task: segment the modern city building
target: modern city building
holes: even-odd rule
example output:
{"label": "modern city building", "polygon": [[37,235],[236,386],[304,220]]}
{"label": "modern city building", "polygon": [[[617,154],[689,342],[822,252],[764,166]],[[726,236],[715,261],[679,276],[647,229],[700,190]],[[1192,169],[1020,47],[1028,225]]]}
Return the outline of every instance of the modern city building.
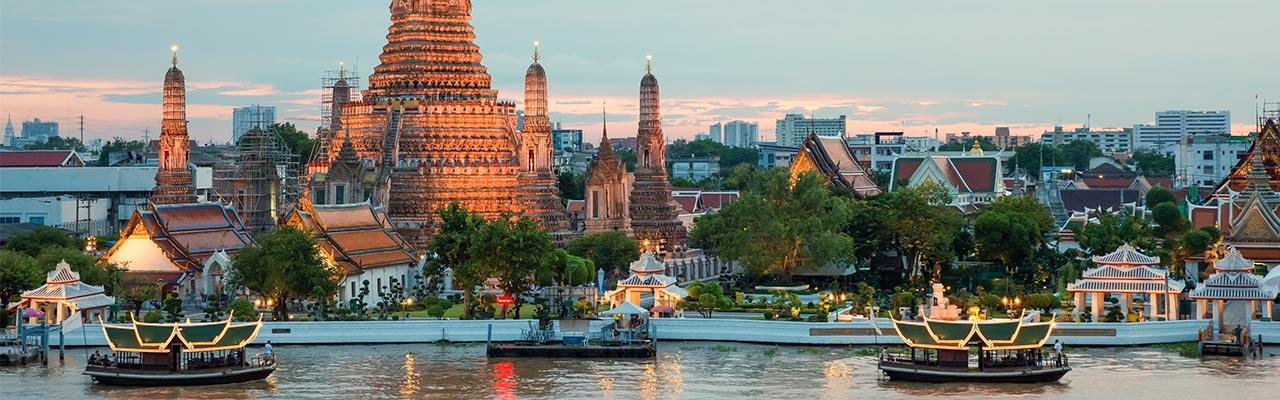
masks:
{"label": "modern city building", "polygon": [[776,121],[776,144],[781,146],[794,147],[799,147],[811,132],[823,137],[837,137],[843,139],[846,135],[846,116],[842,115],[836,118],[808,118],[800,114],[787,114],[784,118]]}
{"label": "modern city building", "polygon": [[1060,146],[1078,140],[1084,140],[1093,142],[1105,153],[1110,154],[1131,152],[1134,148],[1134,130],[1130,128],[1108,129],[1096,129],[1089,127],[1081,127],[1068,131],[1060,126],[1055,126],[1053,130],[1044,132],[1041,137],[1041,143],[1047,146]]}
{"label": "modern city building", "polygon": [[47,121],[43,121],[35,117],[32,121],[25,121],[22,123],[21,138],[37,141],[43,141],[50,137],[59,136],[59,126],[58,122]]}
{"label": "modern city building", "polygon": [[567,150],[572,152],[583,151],[583,130],[579,129],[563,129],[560,123],[556,123],[552,133],[552,142],[556,153],[561,153]]}
{"label": "modern city building", "polygon": [[1020,136],[1012,135],[1009,127],[996,127],[993,143],[1000,149],[1008,149],[1018,147],[1033,142],[1033,138],[1030,136]]}
{"label": "modern city building", "polygon": [[707,133],[705,137],[710,140],[719,143],[723,143],[723,129],[724,127],[722,123],[718,122],[715,124],[710,126]]}
{"label": "modern city building", "polygon": [[771,142],[757,143],[754,145],[759,151],[759,156],[757,165],[762,168],[789,168],[799,150],[798,147],[788,146],[784,146]]}
{"label": "modern city building", "polygon": [[714,176],[720,172],[719,157],[715,156],[709,157],[695,157],[674,159],[670,160],[670,166],[671,176],[677,178],[684,178],[689,180],[695,182]]}
{"label": "modern city building", "polygon": [[860,134],[846,138],[846,143],[850,151],[864,168],[879,171],[888,171],[892,169],[893,161],[907,151],[907,146],[902,132],[877,132],[873,134]]}
{"label": "modern city building", "polygon": [[1155,113],[1155,124],[1138,124],[1133,127],[1135,148],[1141,148],[1156,149],[1163,145],[1179,143],[1183,136],[1187,135],[1210,134],[1230,134],[1230,124],[1231,120],[1229,111],[1198,111],[1174,110]]}
{"label": "modern city building", "polygon": [[751,123],[744,121],[736,120],[723,124],[723,135],[720,141],[723,145],[734,147],[749,147],[760,140],[758,132],[759,128],[757,123]]}
{"label": "modern city building", "polygon": [[233,139],[233,143],[238,142],[241,136],[256,127],[264,129],[275,123],[276,117],[276,106],[250,105],[252,106],[238,107],[234,109],[232,126]]}
{"label": "modern city building", "polygon": [[1175,185],[1180,188],[1194,185],[1212,187],[1228,176],[1244,154],[1247,153],[1252,143],[1249,137],[1220,134],[1184,135],[1178,144],[1163,146],[1162,151],[1175,155],[1176,176]]}
{"label": "modern city building", "polygon": [[902,138],[908,152],[919,152],[932,151],[943,143],[943,142],[933,137],[923,136],[906,136]]}

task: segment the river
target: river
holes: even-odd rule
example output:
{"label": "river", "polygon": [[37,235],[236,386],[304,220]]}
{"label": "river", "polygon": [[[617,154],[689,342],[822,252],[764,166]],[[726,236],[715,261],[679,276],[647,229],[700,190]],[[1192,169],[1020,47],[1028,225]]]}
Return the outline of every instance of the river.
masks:
{"label": "river", "polygon": [[1024,385],[941,385],[881,381],[875,366],[874,349],[838,347],[787,347],[730,343],[670,342],[660,344],[657,360],[605,361],[562,359],[487,360],[480,344],[427,345],[276,346],[281,368],[266,381],[244,384],[183,388],[126,388],[95,385],[81,373],[86,356],[82,349],[68,350],[65,363],[52,362],[50,367],[0,367],[0,399],[258,399],[381,399],[385,398],[478,399],[830,399],[927,397],[980,398],[1003,397],[1073,399],[1185,399],[1229,397],[1243,399],[1274,398],[1280,391],[1280,348],[1270,347],[1262,360],[1220,358],[1192,359],[1156,347],[1068,349],[1074,369],[1060,383]]}

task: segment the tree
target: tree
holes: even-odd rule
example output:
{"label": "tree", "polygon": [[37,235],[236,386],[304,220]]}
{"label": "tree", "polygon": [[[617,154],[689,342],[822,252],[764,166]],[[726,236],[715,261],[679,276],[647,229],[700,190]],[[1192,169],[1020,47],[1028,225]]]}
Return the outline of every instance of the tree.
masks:
{"label": "tree", "polygon": [[536,222],[527,217],[504,213],[497,219],[484,224],[476,236],[480,245],[472,247],[471,262],[486,265],[481,269],[494,272],[491,276],[499,279],[499,287],[505,294],[513,299],[514,310],[517,314],[524,303],[522,295],[531,289],[537,276],[544,275],[552,270],[556,250],[554,242],[548,234],[538,228]]}
{"label": "tree", "polygon": [[618,157],[624,164],[628,172],[634,171],[637,161],[637,156],[634,150],[626,149],[622,149],[615,147],[615,153]]}
{"label": "tree", "polygon": [[258,319],[259,315],[258,311],[252,305],[246,297],[238,297],[228,305],[228,311],[232,316],[235,321],[253,321]]}
{"label": "tree", "polygon": [[172,323],[181,321],[183,316],[182,304],[182,300],[178,298],[175,294],[169,294],[162,304],[162,310],[164,314],[164,318],[166,322]]}
{"label": "tree", "polygon": [[853,247],[852,254],[859,263],[865,265],[875,257],[890,249],[894,241],[892,213],[885,202],[876,200],[851,200],[850,205],[851,217],[849,223],[845,226],[844,231],[853,241]]}
{"label": "tree", "polygon": [[306,132],[298,130],[292,123],[275,123],[271,127],[279,136],[284,143],[288,146],[291,152],[295,155],[304,163],[310,159],[314,145],[313,141]]}
{"label": "tree", "polygon": [[157,300],[160,294],[160,287],[154,283],[144,281],[138,278],[127,278],[121,283],[120,288],[114,295],[121,301],[132,304],[135,316],[140,313],[143,305],[148,301]]}
{"label": "tree", "polygon": [[775,274],[788,281],[799,268],[814,268],[847,261],[854,248],[853,239],[843,231],[852,215],[848,201],[832,194],[826,185],[825,180],[814,173],[801,174],[793,183],[788,170],[774,169],[760,173],[759,178],[740,199],[727,205],[718,213],[700,217],[690,235],[690,243],[713,250],[719,257],[739,263],[752,275]]}
{"label": "tree", "polygon": [[1150,189],[1145,196],[1145,203],[1148,208],[1153,208],[1162,203],[1175,203],[1175,198],[1172,192],[1165,188],[1157,186]]}
{"label": "tree", "polygon": [[974,222],[974,238],[982,257],[991,260],[995,260],[1004,265],[1011,278],[1015,272],[1028,264],[1038,248],[1044,244],[1044,235],[1053,228],[1053,219],[1046,208],[1033,197],[1006,196],[988,204],[976,215]]}
{"label": "tree", "polygon": [[583,176],[575,174],[569,171],[562,171],[557,176],[557,185],[559,192],[560,198],[565,201],[572,200],[581,200],[585,198],[585,181]]}
{"label": "tree", "polygon": [[250,290],[274,302],[273,319],[280,321],[288,319],[288,303],[294,299],[304,299],[313,296],[317,288],[328,297],[336,292],[339,272],[336,267],[323,261],[315,241],[309,234],[294,227],[284,226],[259,235],[255,244],[240,250],[232,257],[232,271],[229,281],[235,286]]}
{"label": "tree", "polygon": [[58,136],[52,136],[40,142],[23,146],[24,150],[74,150],[80,152],[86,151],[85,146],[80,142],[78,138],[65,138]]}
{"label": "tree", "polygon": [[942,144],[938,148],[939,151],[949,151],[953,152],[960,151],[968,151],[973,147],[974,140],[978,140],[980,148],[985,151],[995,151],[1000,149],[993,142],[991,137],[979,136],[975,139],[973,138],[960,141],[953,141]]}
{"label": "tree", "polygon": [[1065,159],[1057,148],[1045,145],[1041,143],[1031,143],[1019,147],[1015,149],[1010,164],[1014,171],[1020,169],[1027,172],[1029,177],[1036,180],[1040,180],[1040,171],[1043,166],[1052,166],[1056,160]]}
{"label": "tree", "polygon": [[711,318],[712,314],[716,309],[729,306],[731,302],[725,295],[721,286],[715,282],[693,282],[686,288],[689,295],[681,304],[682,308],[687,309],[695,310],[705,318]]}
{"label": "tree", "polygon": [[22,253],[32,257],[36,257],[45,249],[51,247],[76,248],[79,243],[62,230],[47,226],[40,226],[29,233],[12,237],[5,243],[4,248],[10,250]]}
{"label": "tree", "polygon": [[110,165],[111,159],[113,154],[117,154],[122,156],[130,152],[143,152],[148,144],[138,140],[127,140],[117,137],[102,146],[99,152],[99,157],[97,163],[100,166],[106,166]]}
{"label": "tree", "polygon": [[630,238],[624,233],[617,231],[607,231],[587,235],[571,240],[566,246],[566,251],[572,255],[588,259],[597,267],[614,277],[618,277],[625,272],[628,265],[640,257],[639,245],[635,240]]}
{"label": "tree", "polygon": [[441,306],[442,305],[437,303],[432,305],[428,307],[427,312],[428,316],[438,319],[442,319],[445,313],[445,308]]}
{"label": "tree", "polygon": [[[437,211],[440,220],[436,234],[432,238],[428,248],[428,258],[423,273],[441,280],[445,269],[452,269],[454,284],[463,290],[463,319],[470,319],[475,286],[481,284],[483,280],[493,275],[489,265],[475,262],[474,255],[483,250],[478,234],[486,223],[484,219],[464,208],[455,201]],[[453,288],[443,288],[448,291]]]}
{"label": "tree", "polygon": [[1167,238],[1186,231],[1190,224],[1182,214],[1181,210],[1172,202],[1161,202],[1152,209],[1152,217],[1158,226],[1155,231],[1161,236]]}
{"label": "tree", "polygon": [[10,250],[0,250],[0,303],[7,305],[11,302],[17,301],[23,292],[39,287],[45,281],[45,271],[35,263],[35,259],[28,255]]}
{"label": "tree", "polygon": [[1157,151],[1138,151],[1133,154],[1132,159],[1136,166],[1137,171],[1142,174],[1149,176],[1172,176],[1176,167],[1175,158],[1172,154],[1168,154]]}
{"label": "tree", "polygon": [[960,230],[966,227],[964,216],[956,209],[947,205],[950,201],[947,192],[941,186],[931,183],[916,187],[906,188],[877,197],[876,200],[885,202],[885,209],[890,210],[890,220],[894,222],[891,231],[894,239],[895,249],[905,258],[908,276],[922,287],[925,282],[923,265],[927,263],[934,266],[934,275],[940,275],[940,264],[952,261],[955,257],[955,241]]}
{"label": "tree", "polygon": [[1130,243],[1141,249],[1148,250],[1155,248],[1153,229],[1146,221],[1140,218],[1121,215],[1103,214],[1098,218],[1098,222],[1088,224],[1081,228],[1073,228],[1080,245],[1092,255],[1099,256],[1110,253],[1123,244]]}
{"label": "tree", "polygon": [[1061,153],[1066,161],[1070,162],[1077,172],[1088,169],[1090,160],[1096,157],[1100,157],[1104,155],[1100,148],[1093,141],[1081,139],[1077,139],[1060,147]]}

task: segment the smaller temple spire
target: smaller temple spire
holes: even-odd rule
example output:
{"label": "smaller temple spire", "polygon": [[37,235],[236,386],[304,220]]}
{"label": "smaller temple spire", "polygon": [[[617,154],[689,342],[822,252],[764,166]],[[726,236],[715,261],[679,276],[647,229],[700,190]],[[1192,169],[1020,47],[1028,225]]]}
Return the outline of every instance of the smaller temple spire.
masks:
{"label": "smaller temple spire", "polygon": [[179,47],[175,44],[173,44],[170,49],[172,53],[172,64],[175,68],[176,67],[178,63],[178,59],[177,55]]}
{"label": "smaller temple spire", "polygon": [[607,102],[606,105],[602,107],[602,138],[600,148],[598,152],[597,158],[604,158],[605,156],[612,157],[613,153],[607,133]]}

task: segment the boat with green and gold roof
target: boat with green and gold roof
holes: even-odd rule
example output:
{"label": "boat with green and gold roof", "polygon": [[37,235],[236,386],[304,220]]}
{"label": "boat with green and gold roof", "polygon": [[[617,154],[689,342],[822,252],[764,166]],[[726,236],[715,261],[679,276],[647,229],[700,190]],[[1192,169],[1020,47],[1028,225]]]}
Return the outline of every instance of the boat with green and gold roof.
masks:
{"label": "boat with green and gold roof", "polygon": [[[954,321],[927,319],[922,322],[894,321],[896,332],[911,350],[910,355],[892,355],[886,352],[880,358],[879,369],[892,380],[927,382],[973,382],[1028,383],[1057,381],[1071,370],[1066,356],[1056,351],[1047,352],[1043,349],[1053,330],[1054,322],[1027,322],[1020,320],[996,320]],[[971,348],[976,354],[976,365],[970,366]]]}
{"label": "boat with green and gold roof", "polygon": [[186,386],[234,383],[264,379],[274,372],[276,365],[273,355],[260,355],[246,359],[244,350],[257,336],[262,326],[261,317],[258,321],[236,323],[230,317],[223,321],[203,323],[143,323],[135,320],[129,325],[101,324],[107,343],[113,354],[91,359],[84,373],[100,384],[130,386]]}

